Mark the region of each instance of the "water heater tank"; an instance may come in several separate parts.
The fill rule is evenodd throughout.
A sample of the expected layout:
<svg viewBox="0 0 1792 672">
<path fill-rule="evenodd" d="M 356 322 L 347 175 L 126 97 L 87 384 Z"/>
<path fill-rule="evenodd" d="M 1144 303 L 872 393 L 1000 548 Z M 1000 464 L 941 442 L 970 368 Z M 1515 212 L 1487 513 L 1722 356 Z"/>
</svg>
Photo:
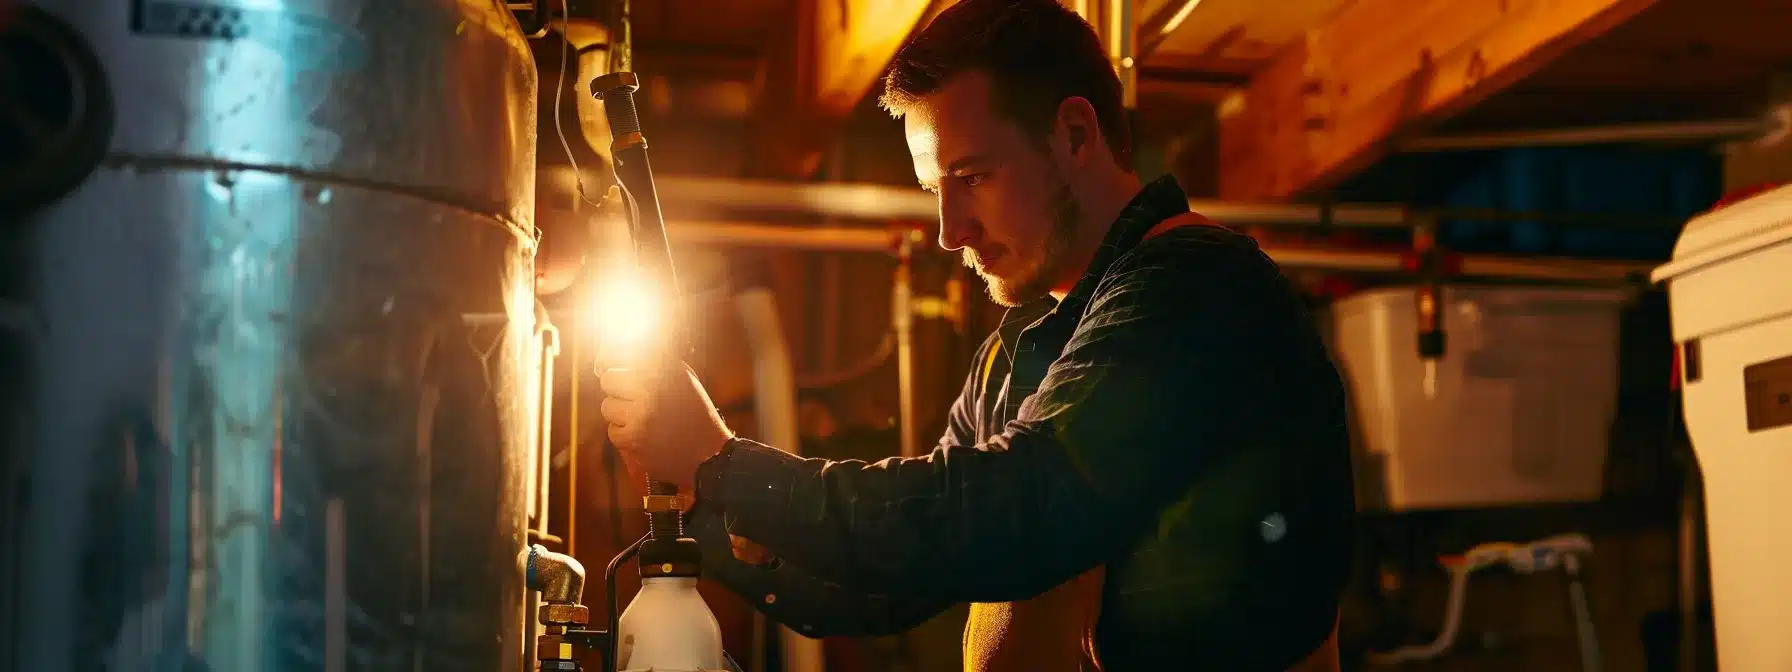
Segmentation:
<svg viewBox="0 0 1792 672">
<path fill-rule="evenodd" d="M 540 359 L 532 286 L 536 75 L 522 34 L 501 0 L 16 0 L 0 17 L 0 48 L 13 90 L 0 90 L 0 104 L 27 113 L 0 142 L 0 518 L 0 670 L 121 670 L 242 672 L 316 670 L 515 671 L 524 661 L 524 585 L 514 557 L 523 544 L 534 379 Z"/>
</svg>

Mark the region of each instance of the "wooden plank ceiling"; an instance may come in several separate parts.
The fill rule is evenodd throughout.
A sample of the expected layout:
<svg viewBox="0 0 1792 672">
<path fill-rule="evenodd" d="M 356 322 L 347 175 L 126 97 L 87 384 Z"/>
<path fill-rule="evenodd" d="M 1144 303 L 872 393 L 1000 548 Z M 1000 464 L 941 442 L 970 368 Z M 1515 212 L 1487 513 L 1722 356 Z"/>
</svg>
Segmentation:
<svg viewBox="0 0 1792 672">
<path fill-rule="evenodd" d="M 1275 0 L 1138 0 L 1136 15 L 1142 18 L 1139 104 L 1146 117 L 1189 119 L 1221 109 L 1218 170 L 1222 198 L 1280 201 L 1312 195 L 1381 157 L 1394 140 L 1442 130 L 1488 130 L 1616 121 L 1729 117 L 1760 113 L 1774 69 L 1792 62 L 1792 44 L 1778 27 L 1792 25 L 1792 3 L 1785 0 Z M 663 73 L 677 95 L 659 96 L 662 113 L 739 118 L 741 173 L 798 179 L 816 174 L 822 153 L 872 88 L 899 44 L 952 0 L 659 0 L 634 4 L 639 70 Z"/>
<path fill-rule="evenodd" d="M 1443 124 L 1439 132 L 1464 132 L 1546 126 L 1562 126 L 1753 117 L 1762 114 L 1775 79 L 1792 71 L 1792 39 L 1787 38 L 1787 27 L 1792 25 L 1792 0 L 1658 0 L 1654 6 L 1605 35 L 1549 63 L 1531 77 Z"/>
<path fill-rule="evenodd" d="M 1242 85 L 1269 63 L 1277 53 L 1345 4 L 1347 0 L 1288 0 L 1282 3 L 1256 0 L 1151 0 L 1141 3 L 1139 14 L 1148 27 L 1143 29 L 1139 38 L 1145 57 L 1141 64 L 1142 88 L 1162 82 L 1205 82 L 1223 86 L 1228 91 Z M 1169 33 L 1155 33 L 1150 29 L 1172 24 Z M 1173 18 L 1180 13 L 1180 22 Z"/>
</svg>

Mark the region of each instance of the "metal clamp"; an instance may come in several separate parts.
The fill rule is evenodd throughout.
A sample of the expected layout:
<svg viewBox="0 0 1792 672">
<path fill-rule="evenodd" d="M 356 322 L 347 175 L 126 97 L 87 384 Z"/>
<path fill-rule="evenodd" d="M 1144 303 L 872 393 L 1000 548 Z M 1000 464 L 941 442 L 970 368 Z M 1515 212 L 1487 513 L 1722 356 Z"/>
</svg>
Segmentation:
<svg viewBox="0 0 1792 672">
<path fill-rule="evenodd" d="M 689 508 L 689 499 L 681 495 L 674 494 L 670 495 L 647 495 L 643 497 L 644 508 L 648 513 L 659 512 L 682 512 Z"/>
</svg>

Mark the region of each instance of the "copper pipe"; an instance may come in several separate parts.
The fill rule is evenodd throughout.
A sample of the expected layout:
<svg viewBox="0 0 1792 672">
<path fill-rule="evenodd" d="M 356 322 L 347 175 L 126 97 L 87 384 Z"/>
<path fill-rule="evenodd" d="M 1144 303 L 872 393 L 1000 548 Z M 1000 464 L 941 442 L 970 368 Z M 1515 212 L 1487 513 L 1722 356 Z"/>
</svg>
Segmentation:
<svg viewBox="0 0 1792 672">
<path fill-rule="evenodd" d="M 837 183 L 807 183 L 703 177 L 671 176 L 658 179 L 662 199 L 696 215 L 685 219 L 755 218 L 757 212 L 863 221 L 902 222 L 937 222 L 938 206 L 935 197 L 919 189 L 892 185 Z M 1513 211 L 1475 208 L 1414 209 L 1400 204 L 1323 204 L 1259 203 L 1190 199 L 1189 208 L 1221 223 L 1234 226 L 1373 228 L 1409 229 L 1421 214 L 1430 214 L 1441 220 L 1469 219 L 1480 221 L 1540 221 L 1567 226 L 1622 229 L 1679 224 L 1679 218 L 1650 215 Z"/>
<path fill-rule="evenodd" d="M 1121 83 L 1123 107 L 1128 110 L 1137 110 L 1138 62 L 1137 54 L 1139 28 L 1136 13 L 1136 0 L 1107 0 L 1103 18 L 1107 24 L 1109 54 Z"/>
<path fill-rule="evenodd" d="M 741 212 L 776 212 L 856 220 L 930 222 L 938 221 L 937 198 L 917 188 L 865 183 L 801 183 L 766 180 L 680 176 L 661 176 L 657 183 L 663 200 L 689 210 Z M 1270 224 L 1405 227 L 1410 217 L 1404 206 L 1364 204 L 1326 205 L 1246 203 L 1190 199 L 1190 209 L 1227 224 Z"/>
<path fill-rule="evenodd" d="M 1413 213 L 1403 206 L 1366 204 L 1319 205 L 1233 202 L 1190 198 L 1189 209 L 1226 225 L 1325 225 L 1355 228 L 1405 228 L 1410 226 Z"/>
<path fill-rule="evenodd" d="M 1171 0 L 1158 8 L 1156 12 L 1147 17 L 1139 27 L 1138 32 L 1139 47 L 1138 58 L 1142 60 L 1150 56 L 1189 16 L 1202 0 Z"/>
<path fill-rule="evenodd" d="M 1403 270 L 1402 259 L 1400 253 L 1377 251 L 1312 249 L 1308 248 L 1278 248 L 1266 246 L 1263 251 L 1283 267 L 1374 273 L 1394 273 Z"/>
<path fill-rule="evenodd" d="M 819 250 L 897 253 L 906 233 L 923 236 L 918 228 L 879 229 L 855 227 L 816 227 L 745 222 L 687 221 L 668 225 L 669 235 L 681 243 L 745 247 L 774 247 Z M 1637 261 L 1609 261 L 1554 258 L 1530 258 L 1507 255 L 1461 255 L 1458 275 L 1517 279 L 1586 282 L 1622 282 L 1645 276 L 1657 263 Z M 1264 246 L 1265 252 L 1283 267 L 1370 273 L 1399 273 L 1405 269 L 1403 254 L 1397 251 Z"/>
<path fill-rule="evenodd" d="M 1460 255 L 1456 276 L 1548 281 L 1603 283 L 1620 283 L 1644 277 L 1657 264 L 1652 262 L 1529 258 L 1504 255 Z M 1403 254 L 1395 251 L 1358 250 L 1337 250 L 1285 247 L 1264 246 L 1264 252 L 1283 267 L 1370 273 L 1398 273 L 1405 271 Z"/>
<path fill-rule="evenodd" d="M 1414 138 L 1397 144 L 1398 151 L 1408 153 L 1499 149 L 1504 148 L 1639 143 L 1714 142 L 1746 140 L 1765 136 L 1776 130 L 1776 124 L 1764 119 L 1715 120 L 1536 129 Z"/>
<path fill-rule="evenodd" d="M 582 351 L 581 344 L 584 337 L 590 334 L 585 331 L 575 331 L 575 335 L 570 344 L 569 361 L 568 440 L 568 471 L 567 482 L 568 506 L 564 549 L 568 556 L 576 556 L 578 505 L 580 501 L 578 485 L 578 473 L 581 467 L 579 449 L 581 441 L 580 428 L 581 380 L 583 372 Z M 573 321 L 577 328 L 585 325 L 585 310 L 579 306 L 573 314 Z M 616 480 L 612 473 L 611 488 L 616 487 Z M 600 427 L 597 431 L 604 432 L 604 428 Z"/>
<path fill-rule="evenodd" d="M 661 176 L 657 183 L 664 202 L 677 204 L 683 208 L 769 210 L 848 219 L 896 221 L 908 220 L 933 221 L 938 218 L 938 205 L 934 196 L 917 188 L 875 184 L 833 183 L 800 183 L 783 181 L 683 176 Z"/>
<path fill-rule="evenodd" d="M 1631 261 L 1614 261 L 1528 258 L 1498 255 L 1466 255 L 1461 258 L 1459 275 L 1535 280 L 1546 280 L 1584 282 L 1623 282 L 1644 278 L 1658 263 Z"/>
<path fill-rule="evenodd" d="M 551 508 L 549 504 L 549 488 L 552 458 L 553 399 L 555 388 L 555 365 L 561 346 L 559 330 L 547 318 L 545 309 L 538 303 L 538 322 L 543 342 L 539 360 L 539 374 L 541 379 L 538 385 L 537 439 L 535 443 L 536 464 L 530 466 L 535 472 L 536 483 L 532 495 L 535 500 L 536 528 L 544 538 L 550 537 Z"/>
<path fill-rule="evenodd" d="M 668 235 L 679 244 L 713 245 L 739 247 L 765 247 L 785 249 L 895 253 L 910 233 L 919 230 L 914 228 L 887 228 L 785 225 L 735 221 L 675 221 L 667 226 Z"/>
</svg>

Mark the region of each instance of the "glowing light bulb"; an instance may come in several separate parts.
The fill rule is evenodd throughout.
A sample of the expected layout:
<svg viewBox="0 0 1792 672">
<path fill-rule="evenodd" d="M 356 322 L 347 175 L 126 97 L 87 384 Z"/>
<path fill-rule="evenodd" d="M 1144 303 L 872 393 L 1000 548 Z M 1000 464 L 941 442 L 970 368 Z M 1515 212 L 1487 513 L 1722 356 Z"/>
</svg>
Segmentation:
<svg viewBox="0 0 1792 672">
<path fill-rule="evenodd" d="M 604 275 L 596 281 L 586 313 L 586 321 L 597 339 L 600 351 L 620 356 L 639 355 L 655 343 L 663 332 L 665 306 L 654 285 L 635 268 L 629 267 Z"/>
</svg>

